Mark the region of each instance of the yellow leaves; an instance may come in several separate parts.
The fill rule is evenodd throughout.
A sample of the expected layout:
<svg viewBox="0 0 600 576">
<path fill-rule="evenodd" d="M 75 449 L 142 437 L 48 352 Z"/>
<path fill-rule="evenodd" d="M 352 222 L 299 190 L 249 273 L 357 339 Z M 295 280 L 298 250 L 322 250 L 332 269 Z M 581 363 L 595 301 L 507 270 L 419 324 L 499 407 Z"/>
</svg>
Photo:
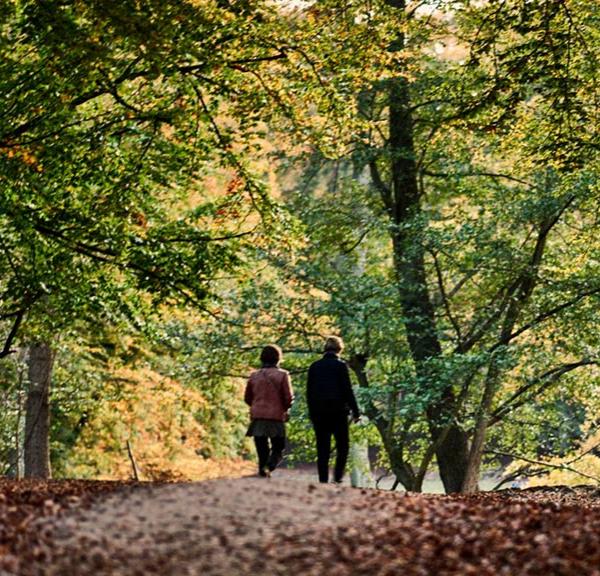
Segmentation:
<svg viewBox="0 0 600 576">
<path fill-rule="evenodd" d="M 547 462 L 553 467 L 548 469 L 550 474 L 530 479 L 528 483 L 529 486 L 566 485 L 574 486 L 584 484 L 593 484 L 595 479 L 596 483 L 600 482 L 600 457 L 597 456 L 600 443 L 600 429 L 596 433 L 587 438 L 577 450 L 570 454 L 562 458 L 556 458 Z"/>
<path fill-rule="evenodd" d="M 575 486 L 583 484 L 594 483 L 590 476 L 600 479 L 600 458 L 590 453 L 571 465 L 567 464 L 568 459 L 557 460 L 550 462 L 555 466 L 566 466 L 563 468 L 555 468 L 547 475 L 531 479 L 528 483 L 528 486 L 555 486 L 566 485 Z"/>
<path fill-rule="evenodd" d="M 101 400 L 101 405 L 95 416 L 85 428 L 75 447 L 76 461 L 67 469 L 68 473 L 84 477 L 96 477 L 110 479 L 126 479 L 131 477 L 131 468 L 126 449 L 127 440 L 131 442 L 136 460 L 144 480 L 197 480 L 226 475 L 237 475 L 247 473 L 253 465 L 239 460 L 206 460 L 199 455 L 204 445 L 205 431 L 194 416 L 207 405 L 206 399 L 198 391 L 186 388 L 177 381 L 159 374 L 147 368 L 143 369 L 120 368 L 114 371 L 114 378 L 121 387 L 118 398 Z"/>
<path fill-rule="evenodd" d="M 175 137 L 175 130 L 173 126 L 169 124 L 163 123 L 160 127 L 160 131 L 162 135 L 166 140 L 173 141 L 178 141 Z"/>
</svg>

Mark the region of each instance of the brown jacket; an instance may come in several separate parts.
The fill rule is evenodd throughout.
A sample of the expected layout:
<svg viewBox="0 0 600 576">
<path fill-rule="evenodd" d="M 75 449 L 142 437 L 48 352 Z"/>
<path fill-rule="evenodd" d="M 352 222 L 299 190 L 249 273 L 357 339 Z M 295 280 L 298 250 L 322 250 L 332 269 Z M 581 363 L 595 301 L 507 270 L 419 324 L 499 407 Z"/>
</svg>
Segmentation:
<svg viewBox="0 0 600 576">
<path fill-rule="evenodd" d="M 288 371 L 275 367 L 266 367 L 251 373 L 246 386 L 244 400 L 249 405 L 252 419 L 266 419 L 282 421 L 287 420 L 287 411 L 291 406 L 293 398 L 293 392 Z"/>
</svg>

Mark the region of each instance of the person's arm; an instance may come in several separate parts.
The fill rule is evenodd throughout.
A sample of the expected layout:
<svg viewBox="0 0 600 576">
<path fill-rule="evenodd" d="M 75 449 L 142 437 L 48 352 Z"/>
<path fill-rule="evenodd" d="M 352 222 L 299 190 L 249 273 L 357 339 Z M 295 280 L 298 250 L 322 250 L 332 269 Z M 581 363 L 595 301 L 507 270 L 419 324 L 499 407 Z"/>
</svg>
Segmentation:
<svg viewBox="0 0 600 576">
<path fill-rule="evenodd" d="M 306 391 L 306 398 L 308 410 L 310 415 L 312 411 L 314 402 L 314 388 L 315 384 L 314 379 L 314 365 L 310 365 L 308 372 Z"/>
<path fill-rule="evenodd" d="M 286 410 L 290 408 L 292 404 L 293 398 L 293 391 L 290 378 L 288 372 L 284 372 L 284 377 L 282 383 L 282 396 L 283 404 Z"/>
<path fill-rule="evenodd" d="M 344 362 L 342 365 L 341 370 L 342 386 L 344 391 L 345 399 L 352 412 L 354 420 L 358 420 L 360 416 L 360 412 L 356 400 L 352 387 L 349 371 L 347 364 Z"/>
<path fill-rule="evenodd" d="M 247 382 L 245 390 L 244 399 L 245 403 L 250 406 L 252 405 L 253 400 L 254 396 L 253 391 L 253 387 L 252 378 L 250 377 Z"/>
</svg>

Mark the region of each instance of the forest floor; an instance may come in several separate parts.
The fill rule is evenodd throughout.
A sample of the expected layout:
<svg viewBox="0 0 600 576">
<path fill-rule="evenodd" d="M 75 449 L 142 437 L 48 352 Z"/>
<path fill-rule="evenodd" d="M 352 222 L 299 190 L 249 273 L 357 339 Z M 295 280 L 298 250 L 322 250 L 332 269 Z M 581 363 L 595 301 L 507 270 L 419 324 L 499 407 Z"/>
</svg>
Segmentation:
<svg viewBox="0 0 600 576">
<path fill-rule="evenodd" d="M 413 495 L 314 483 L 291 471 L 279 471 L 270 479 L 251 477 L 171 484 L 140 484 L 109 482 L 63 481 L 44 482 L 0 480 L 0 575 L 28 576 L 41 575 L 213 576 L 263 575 L 472 576 L 600 576 L 600 489 L 590 487 L 511 490 L 466 496 Z"/>
</svg>

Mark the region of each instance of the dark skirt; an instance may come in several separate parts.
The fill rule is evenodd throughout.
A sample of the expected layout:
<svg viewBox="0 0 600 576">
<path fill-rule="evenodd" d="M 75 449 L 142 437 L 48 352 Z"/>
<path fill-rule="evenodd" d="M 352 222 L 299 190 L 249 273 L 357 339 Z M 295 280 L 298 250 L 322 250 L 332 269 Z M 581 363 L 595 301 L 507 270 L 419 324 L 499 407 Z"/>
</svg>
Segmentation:
<svg viewBox="0 0 600 576">
<path fill-rule="evenodd" d="M 250 424 L 245 436 L 254 437 L 281 437 L 285 438 L 285 425 L 282 421 L 263 419 L 253 419 Z"/>
</svg>

